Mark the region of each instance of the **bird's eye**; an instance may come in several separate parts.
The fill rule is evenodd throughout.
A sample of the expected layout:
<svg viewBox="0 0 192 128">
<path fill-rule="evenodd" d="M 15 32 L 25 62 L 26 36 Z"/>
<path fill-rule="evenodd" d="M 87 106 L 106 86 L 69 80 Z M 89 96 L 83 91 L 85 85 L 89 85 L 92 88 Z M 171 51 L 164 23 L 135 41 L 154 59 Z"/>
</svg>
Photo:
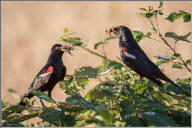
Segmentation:
<svg viewBox="0 0 192 128">
<path fill-rule="evenodd" d="M 59 50 L 60 48 L 61 47 L 56 47 L 56 50 Z"/>
</svg>

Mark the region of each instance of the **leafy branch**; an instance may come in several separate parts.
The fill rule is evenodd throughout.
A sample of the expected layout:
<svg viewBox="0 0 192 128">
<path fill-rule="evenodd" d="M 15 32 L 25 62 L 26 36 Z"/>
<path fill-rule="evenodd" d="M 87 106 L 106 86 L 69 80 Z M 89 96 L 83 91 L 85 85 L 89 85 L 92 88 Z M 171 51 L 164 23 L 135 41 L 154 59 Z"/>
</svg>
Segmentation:
<svg viewBox="0 0 192 128">
<path fill-rule="evenodd" d="M 140 13 L 140 16 L 142 16 L 146 18 L 148 22 L 151 27 L 152 31 L 154 31 L 154 33 L 158 35 L 162 42 L 170 49 L 173 54 L 177 54 L 176 50 L 174 49 L 176 48 L 172 48 L 170 44 L 168 42 L 163 36 L 160 31 L 158 22 L 157 17 L 159 15 L 163 15 L 162 13 L 158 13 L 156 12 L 160 12 L 163 10 L 160 8 L 156 10 L 155 10 L 151 7 L 149 5 L 149 9 L 140 9 L 145 11 L 145 13 Z M 175 46 L 176 44 L 179 40 L 180 40 L 188 42 L 190 42 L 190 41 L 186 39 L 191 35 L 191 32 L 190 32 L 183 36 L 179 36 L 177 35 L 173 32 L 167 32 L 165 35 L 165 37 L 169 37 L 175 39 Z M 176 15 L 175 13 L 172 13 L 167 19 L 171 21 L 174 21 L 180 17 L 183 17 L 186 22 L 189 20 L 190 20 L 189 15 L 189 14 L 185 12 L 180 10 L 180 13 Z M 178 58 L 177 58 L 182 64 L 189 73 L 191 73 L 191 71 L 184 60 L 180 57 Z M 154 17 L 155 17 L 156 25 L 154 25 L 154 23 L 151 18 Z M 148 15 L 151 14 L 150 16 Z M 149 36 L 148 38 L 150 38 Z M 170 18 L 171 17 L 173 18 Z M 177 18 L 174 18 L 175 17 Z M 185 19 L 186 18 L 188 19 Z"/>
</svg>

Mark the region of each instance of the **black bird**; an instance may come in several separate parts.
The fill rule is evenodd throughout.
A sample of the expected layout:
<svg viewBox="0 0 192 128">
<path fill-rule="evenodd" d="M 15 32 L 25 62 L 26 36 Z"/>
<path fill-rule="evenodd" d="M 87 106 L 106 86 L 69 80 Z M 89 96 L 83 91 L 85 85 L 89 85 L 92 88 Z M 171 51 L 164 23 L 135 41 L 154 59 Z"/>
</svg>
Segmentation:
<svg viewBox="0 0 192 128">
<path fill-rule="evenodd" d="M 66 72 L 66 68 L 63 63 L 62 60 L 62 56 L 64 52 L 69 52 L 70 54 L 70 50 L 73 50 L 73 48 L 69 46 L 65 46 L 60 44 L 56 44 L 51 48 L 51 52 L 48 59 L 46 64 L 45 65 L 36 76 L 28 89 L 28 90 L 24 95 L 19 104 L 24 106 L 27 104 L 22 100 L 26 97 L 30 99 L 31 98 L 34 96 L 31 92 L 35 90 L 39 90 L 43 92 L 46 91 L 48 91 L 48 96 L 51 97 L 51 93 L 53 89 L 58 82 L 63 80 L 65 76 Z M 44 106 L 42 101 L 40 100 L 43 106 Z"/>
<path fill-rule="evenodd" d="M 163 85 L 161 81 L 159 80 L 163 80 L 171 83 L 175 86 L 181 90 L 185 92 L 182 88 L 177 85 L 171 80 L 163 73 L 161 71 L 147 56 L 135 40 L 130 29 L 125 26 L 117 26 L 110 29 L 106 30 L 106 34 L 107 32 L 110 36 L 112 32 L 113 33 L 119 38 L 119 43 L 120 53 L 122 60 L 125 65 L 129 67 L 137 73 L 142 77 L 145 77 L 151 80 L 157 84 L 157 85 L 161 86 Z"/>
</svg>

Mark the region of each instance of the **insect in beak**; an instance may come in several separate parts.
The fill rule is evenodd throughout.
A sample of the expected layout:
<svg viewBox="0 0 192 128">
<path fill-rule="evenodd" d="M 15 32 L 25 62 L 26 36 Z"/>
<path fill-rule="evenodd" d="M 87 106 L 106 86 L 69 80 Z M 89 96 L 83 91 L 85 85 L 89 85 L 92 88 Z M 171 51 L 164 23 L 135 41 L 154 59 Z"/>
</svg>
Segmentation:
<svg viewBox="0 0 192 128">
<path fill-rule="evenodd" d="M 109 29 L 105 30 L 105 33 L 110 36 L 112 35 L 110 34 L 114 32 L 114 28 Z"/>
<path fill-rule="evenodd" d="M 65 52 L 67 52 L 72 55 L 71 51 L 75 49 L 71 46 L 67 45 L 63 45 L 62 47 L 62 51 Z"/>
</svg>

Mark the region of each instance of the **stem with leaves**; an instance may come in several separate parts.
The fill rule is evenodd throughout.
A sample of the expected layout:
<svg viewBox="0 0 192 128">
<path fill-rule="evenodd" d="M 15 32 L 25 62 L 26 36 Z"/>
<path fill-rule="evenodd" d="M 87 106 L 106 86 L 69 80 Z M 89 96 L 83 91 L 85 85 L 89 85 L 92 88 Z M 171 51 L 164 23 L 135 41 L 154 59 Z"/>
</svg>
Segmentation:
<svg viewBox="0 0 192 128">
<path fill-rule="evenodd" d="M 149 19 L 151 18 L 147 18 L 147 20 L 149 24 L 150 25 L 152 30 L 157 34 L 158 34 L 158 35 L 160 38 L 164 43 L 172 52 L 173 53 L 175 54 L 176 52 L 177 51 L 173 48 L 171 46 L 163 36 L 160 31 L 158 26 L 157 17 L 155 16 L 157 28 L 155 26 L 151 20 Z M 188 67 L 184 60 L 180 58 L 177 59 L 183 64 L 183 65 L 189 73 L 190 75 L 191 71 Z"/>
</svg>

